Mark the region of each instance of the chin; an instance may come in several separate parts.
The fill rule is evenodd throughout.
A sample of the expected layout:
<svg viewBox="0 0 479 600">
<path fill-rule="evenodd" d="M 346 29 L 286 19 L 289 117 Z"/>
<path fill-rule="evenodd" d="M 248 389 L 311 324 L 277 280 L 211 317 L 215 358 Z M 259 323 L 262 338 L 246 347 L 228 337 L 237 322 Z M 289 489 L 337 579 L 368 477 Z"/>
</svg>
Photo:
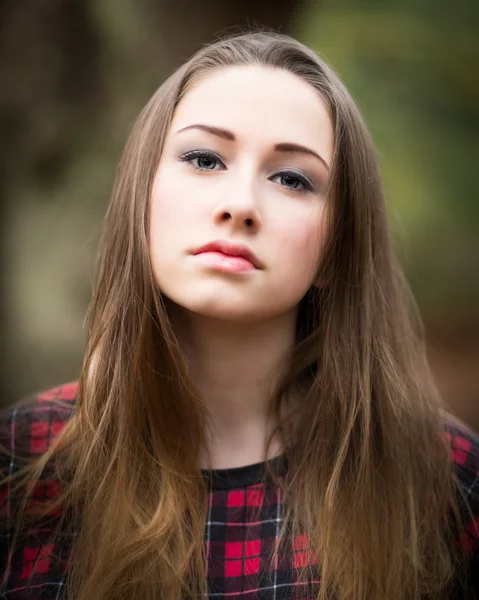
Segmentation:
<svg viewBox="0 0 479 600">
<path fill-rule="evenodd" d="M 255 321 L 262 317 L 257 307 L 250 307 L 243 305 L 244 306 L 233 307 L 230 305 L 221 306 L 219 303 L 212 306 L 210 302 L 207 306 L 196 306 L 186 307 L 188 311 L 196 315 L 211 319 L 216 319 L 228 321 L 247 322 Z"/>
<path fill-rule="evenodd" d="M 183 302 L 167 298 L 167 303 L 170 310 L 178 315 L 184 316 L 188 314 L 206 318 L 234 322 L 252 322 L 266 319 L 276 316 L 270 312 L 266 313 L 263 306 L 259 306 L 255 303 L 250 305 L 244 301 L 233 302 L 221 301 L 217 298 L 215 300 L 201 301 L 197 298 L 195 302 L 191 302 L 191 298 L 187 301 Z"/>
</svg>

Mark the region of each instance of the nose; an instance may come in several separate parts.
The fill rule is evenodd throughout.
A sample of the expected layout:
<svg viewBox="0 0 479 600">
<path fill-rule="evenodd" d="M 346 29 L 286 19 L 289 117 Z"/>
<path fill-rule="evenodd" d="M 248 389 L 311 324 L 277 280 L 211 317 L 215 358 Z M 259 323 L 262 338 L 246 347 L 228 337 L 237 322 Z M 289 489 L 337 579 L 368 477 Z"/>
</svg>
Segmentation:
<svg viewBox="0 0 479 600">
<path fill-rule="evenodd" d="M 224 192 L 226 197 L 221 200 L 214 209 L 214 217 L 215 223 L 219 225 L 229 220 L 230 226 L 234 229 L 246 229 L 251 232 L 257 231 L 261 225 L 261 215 L 258 204 L 257 192 L 254 182 L 250 181 L 234 185 Z"/>
</svg>

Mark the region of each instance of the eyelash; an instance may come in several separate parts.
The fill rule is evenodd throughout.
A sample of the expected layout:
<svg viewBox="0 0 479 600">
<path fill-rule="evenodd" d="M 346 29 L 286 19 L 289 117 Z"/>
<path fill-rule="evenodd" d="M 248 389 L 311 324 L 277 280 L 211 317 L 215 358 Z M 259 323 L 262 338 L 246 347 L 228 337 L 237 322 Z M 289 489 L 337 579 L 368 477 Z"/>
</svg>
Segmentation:
<svg viewBox="0 0 479 600">
<path fill-rule="evenodd" d="M 197 171 L 205 172 L 206 171 L 213 171 L 217 169 L 206 169 L 196 166 L 192 161 L 199 158 L 206 158 L 218 161 L 224 164 L 220 157 L 213 152 L 207 151 L 194 150 L 185 153 L 179 156 L 179 160 L 186 163 L 191 168 Z M 285 186 L 285 188 L 298 194 L 304 194 L 315 191 L 313 184 L 306 178 L 304 176 L 293 170 L 286 170 L 275 174 L 273 177 L 282 176 L 291 176 L 299 182 L 302 187 L 300 188 L 290 188 Z"/>
</svg>

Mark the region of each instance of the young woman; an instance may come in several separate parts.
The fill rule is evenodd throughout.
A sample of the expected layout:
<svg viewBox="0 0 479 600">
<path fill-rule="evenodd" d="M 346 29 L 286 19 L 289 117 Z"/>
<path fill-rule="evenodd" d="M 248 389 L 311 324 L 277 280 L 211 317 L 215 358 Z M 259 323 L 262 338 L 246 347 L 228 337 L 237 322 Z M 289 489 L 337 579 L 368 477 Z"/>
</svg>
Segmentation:
<svg viewBox="0 0 479 600">
<path fill-rule="evenodd" d="M 84 363 L 79 382 L 46 392 L 2 412 L 2 592 L 8 600 L 30 597 L 84 600 L 276 599 L 397 600 L 473 598 L 478 589 L 479 439 L 448 414 L 432 383 L 425 356 L 421 322 L 391 245 L 374 148 L 356 106 L 338 78 L 311 49 L 284 35 L 254 32 L 222 39 L 202 49 L 160 87 L 140 115 L 124 151 L 106 220 Z"/>
</svg>

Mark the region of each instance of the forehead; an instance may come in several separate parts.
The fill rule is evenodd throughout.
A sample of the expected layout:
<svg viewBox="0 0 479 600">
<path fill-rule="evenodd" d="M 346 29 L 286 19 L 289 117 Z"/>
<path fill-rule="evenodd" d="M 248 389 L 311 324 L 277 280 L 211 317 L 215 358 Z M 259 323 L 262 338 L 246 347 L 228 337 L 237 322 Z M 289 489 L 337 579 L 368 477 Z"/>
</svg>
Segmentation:
<svg viewBox="0 0 479 600">
<path fill-rule="evenodd" d="M 209 72 L 194 83 L 181 100 L 175 112 L 171 128 L 173 132 L 193 123 L 205 123 L 231 129 L 240 137 L 244 134 L 249 136 L 260 135 L 266 138 L 273 138 L 276 142 L 285 140 L 315 146 L 319 144 L 323 150 L 327 147 L 332 153 L 333 137 L 332 125 L 327 106 L 317 90 L 313 86 L 294 74 L 283 69 L 260 66 L 236 66 L 217 69 Z"/>
</svg>

